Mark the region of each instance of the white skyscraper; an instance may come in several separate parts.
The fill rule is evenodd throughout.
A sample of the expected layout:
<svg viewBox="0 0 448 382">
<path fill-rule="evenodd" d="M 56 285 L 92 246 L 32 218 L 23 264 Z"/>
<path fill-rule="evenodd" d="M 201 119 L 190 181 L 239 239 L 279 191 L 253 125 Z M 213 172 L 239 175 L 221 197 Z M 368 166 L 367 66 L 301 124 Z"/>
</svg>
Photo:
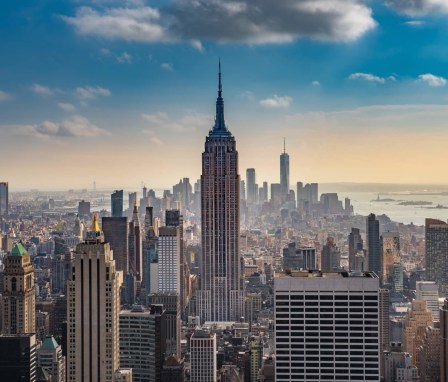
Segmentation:
<svg viewBox="0 0 448 382">
<path fill-rule="evenodd" d="M 216 353 L 217 349 L 216 338 L 216 334 L 212 334 L 204 329 L 197 329 L 190 338 L 190 360 L 191 364 L 190 379 L 191 382 L 217 382 L 217 362 Z"/>
<path fill-rule="evenodd" d="M 436 283 L 432 281 L 416 281 L 416 300 L 425 300 L 427 303 L 427 308 L 432 311 L 433 321 L 439 321 L 440 317 L 439 316 L 439 296 L 438 287 Z"/>
<path fill-rule="evenodd" d="M 379 280 L 375 274 L 367 273 L 352 275 L 345 272 L 333 273 L 294 271 L 288 274 L 284 273 L 276 274 L 274 283 L 275 303 L 275 342 L 276 364 L 276 381 L 380 381 L 379 348 Z"/>
<path fill-rule="evenodd" d="M 122 272 L 115 269 L 115 263 L 109 244 L 104 241 L 95 215 L 91 230 L 87 234 L 85 242 L 77 245 L 70 280 L 67 287 L 67 357 L 68 381 L 113 382 L 115 373 L 119 368 L 119 323 L 120 301 L 120 288 L 122 284 Z"/>
<path fill-rule="evenodd" d="M 162 227 L 159 229 L 158 246 L 158 293 L 172 292 L 180 294 L 180 248 L 181 244 L 180 242 L 179 227 Z"/>
</svg>

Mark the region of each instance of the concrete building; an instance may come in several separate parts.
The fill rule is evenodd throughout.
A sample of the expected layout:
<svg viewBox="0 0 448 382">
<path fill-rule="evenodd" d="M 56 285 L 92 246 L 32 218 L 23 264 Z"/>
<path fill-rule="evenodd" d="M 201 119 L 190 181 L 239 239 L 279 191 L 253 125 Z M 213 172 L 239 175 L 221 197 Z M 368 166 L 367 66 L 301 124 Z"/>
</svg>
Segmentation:
<svg viewBox="0 0 448 382">
<path fill-rule="evenodd" d="M 171 292 L 180 294 L 181 287 L 180 268 L 180 251 L 181 245 L 179 227 L 160 227 L 159 231 L 158 246 L 158 292 L 160 293 Z"/>
<path fill-rule="evenodd" d="M 222 96 L 221 71 L 219 77 L 218 97 L 216 103 L 216 116 L 214 126 L 206 138 L 205 149 L 202 155 L 201 195 L 201 238 L 202 242 L 201 275 L 201 285 L 197 295 L 199 307 L 198 311 L 203 321 L 226 321 L 237 320 L 244 312 L 244 286 L 242 282 L 241 263 L 241 257 L 239 248 L 240 226 L 240 200 L 239 196 L 240 178 L 238 171 L 238 156 L 235 139 L 225 125 L 224 114 L 224 102 Z"/>
<path fill-rule="evenodd" d="M 119 368 L 119 330 L 120 290 L 123 278 L 122 272 L 116 270 L 109 243 L 105 243 L 95 214 L 91 230 L 87 233 L 85 242 L 77 245 L 70 279 L 67 283 L 67 359 L 68 381 L 72 382 L 79 381 L 80 375 L 85 381 L 97 382 L 102 381 L 113 382 L 115 373 Z"/>
<path fill-rule="evenodd" d="M 162 370 L 162 375 L 161 382 L 185 382 L 184 367 L 184 360 L 179 358 L 175 356 L 170 356 L 165 359 Z"/>
<path fill-rule="evenodd" d="M 443 307 L 440 310 L 440 381 L 444 382 L 448 380 L 448 299 L 445 299 Z"/>
<path fill-rule="evenodd" d="M 289 269 L 294 270 L 306 269 L 313 270 L 317 269 L 316 260 L 316 252 L 315 248 L 305 247 L 299 247 L 297 243 L 293 242 L 294 243 L 289 243 L 287 247 L 283 249 L 283 270 Z"/>
<path fill-rule="evenodd" d="M 417 367 L 413 363 L 412 356 L 408 353 L 403 351 L 402 343 L 391 343 L 391 350 L 383 352 L 384 375 L 383 373 L 384 382 L 419 382 L 420 380 Z"/>
<path fill-rule="evenodd" d="M 413 300 L 411 307 L 406 314 L 404 324 L 404 348 L 414 359 L 416 356 L 416 350 L 422 343 L 425 332 L 427 327 L 433 327 L 432 312 L 427 307 L 426 301 L 422 300 Z"/>
<path fill-rule="evenodd" d="M 148 311 L 139 306 L 135 306 L 130 310 L 121 311 L 119 320 L 120 322 L 120 367 L 128 368 L 132 368 L 134 382 L 161 382 L 162 367 L 166 352 L 165 348 L 166 338 L 166 318 L 165 311 L 161 305 L 151 305 Z"/>
<path fill-rule="evenodd" d="M 338 380 L 351 381 L 380 381 L 380 334 L 379 279 L 374 273 L 350 274 L 346 272 L 327 273 L 318 271 L 312 272 L 277 273 L 274 282 L 275 308 L 275 333 L 276 381 L 334 381 Z"/>
<path fill-rule="evenodd" d="M 392 282 L 394 273 L 393 270 L 393 265 L 400 262 L 400 240 L 398 232 L 384 232 L 381 236 L 382 274 L 382 280 L 383 284 Z"/>
<path fill-rule="evenodd" d="M 15 244 L 10 253 L 5 259 L 3 274 L 2 312 L 3 334 L 23 334 L 35 332 L 35 298 L 36 294 L 34 282 L 34 268 L 31 262 L 30 254 L 26 250 L 21 243 Z"/>
<path fill-rule="evenodd" d="M 416 300 L 426 300 L 428 309 L 431 310 L 434 321 L 439 321 L 440 317 L 439 310 L 439 296 L 438 287 L 436 283 L 431 281 L 416 281 Z"/>
<path fill-rule="evenodd" d="M 441 296 L 448 297 L 448 263 L 446 259 L 448 256 L 448 224 L 443 221 L 432 219 L 426 219 L 425 224 L 425 256 L 427 281 L 435 281 L 438 285 Z"/>
<path fill-rule="evenodd" d="M 36 338 L 34 334 L 17 334 L 13 335 L 0 335 L 0 380 L 7 382 L 23 382 L 21 381 L 33 382 L 37 382 L 37 368 L 36 345 Z"/>
<path fill-rule="evenodd" d="M 112 251 L 113 251 L 113 257 L 116 263 L 117 270 L 121 270 L 125 274 L 129 269 L 129 258 L 128 253 L 129 245 L 128 241 L 129 233 L 128 223 L 126 217 L 102 217 L 102 229 L 105 241 L 109 243 Z"/>
<path fill-rule="evenodd" d="M 51 382 L 66 382 L 66 362 L 65 358 L 62 353 L 62 349 L 61 347 L 52 336 L 47 336 L 43 342 L 37 353 L 37 361 L 38 367 L 46 369 L 52 377 Z"/>
<path fill-rule="evenodd" d="M 419 371 L 421 382 L 440 382 L 440 354 L 441 356 L 440 347 L 440 329 L 433 327 L 427 327 L 425 331 L 421 345 L 416 350 L 416 365 Z"/>
<path fill-rule="evenodd" d="M 217 349 L 216 334 L 212 334 L 204 329 L 197 329 L 190 338 L 190 362 L 191 366 L 190 373 L 190 382 L 217 382 L 217 359 L 216 355 Z"/>
</svg>

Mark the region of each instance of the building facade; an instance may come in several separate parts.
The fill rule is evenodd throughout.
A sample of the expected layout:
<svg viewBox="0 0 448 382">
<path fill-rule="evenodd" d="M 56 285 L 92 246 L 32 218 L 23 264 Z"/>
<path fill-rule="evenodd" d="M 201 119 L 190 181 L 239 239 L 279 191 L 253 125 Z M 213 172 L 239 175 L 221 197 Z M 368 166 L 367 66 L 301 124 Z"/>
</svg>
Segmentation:
<svg viewBox="0 0 448 382">
<path fill-rule="evenodd" d="M 129 259 L 128 252 L 129 246 L 128 241 L 129 235 L 127 217 L 102 217 L 102 229 L 105 241 L 110 243 L 111 250 L 113 251 L 113 257 L 116 263 L 116 268 L 124 273 L 128 272 L 129 268 Z"/>
<path fill-rule="evenodd" d="M 212 334 L 202 329 L 197 329 L 193 334 L 190 339 L 190 382 L 217 382 L 217 359 L 216 355 L 217 349 L 216 334 Z"/>
<path fill-rule="evenodd" d="M 448 289 L 448 225 L 446 222 L 434 219 L 426 219 L 425 224 L 425 255 L 427 278 L 430 281 L 435 281 L 439 288 L 440 295 L 447 297 Z"/>
<path fill-rule="evenodd" d="M 0 182 L 0 217 L 9 215 L 9 196 L 8 183 L 6 182 Z"/>
<path fill-rule="evenodd" d="M 367 217 L 366 232 L 367 264 L 368 271 L 374 272 L 381 277 L 381 256 L 380 233 L 379 222 L 376 218 L 375 214 L 371 214 Z"/>
</svg>

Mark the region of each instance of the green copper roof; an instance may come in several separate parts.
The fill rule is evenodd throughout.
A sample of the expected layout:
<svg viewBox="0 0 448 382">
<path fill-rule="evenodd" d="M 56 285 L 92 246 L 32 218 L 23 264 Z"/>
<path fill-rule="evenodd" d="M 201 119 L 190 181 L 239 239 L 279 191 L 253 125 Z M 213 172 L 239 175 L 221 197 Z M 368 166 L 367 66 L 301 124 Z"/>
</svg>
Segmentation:
<svg viewBox="0 0 448 382">
<path fill-rule="evenodd" d="M 57 348 L 58 346 L 58 344 L 54 338 L 55 337 L 49 336 L 47 336 L 41 347 L 41 349 L 46 350 L 53 350 Z"/>
<path fill-rule="evenodd" d="M 23 256 L 27 254 L 27 252 L 23 245 L 21 243 L 17 243 L 13 248 L 10 254 L 10 256 Z"/>
</svg>

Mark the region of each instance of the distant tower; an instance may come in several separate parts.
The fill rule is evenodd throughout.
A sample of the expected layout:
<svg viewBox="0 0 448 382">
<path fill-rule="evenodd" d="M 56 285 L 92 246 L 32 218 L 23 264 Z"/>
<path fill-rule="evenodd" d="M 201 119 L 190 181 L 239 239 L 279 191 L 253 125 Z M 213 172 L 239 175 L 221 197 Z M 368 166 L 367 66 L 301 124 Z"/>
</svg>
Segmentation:
<svg viewBox="0 0 448 382">
<path fill-rule="evenodd" d="M 246 171 L 246 178 L 247 196 L 247 200 L 248 204 L 255 204 L 257 199 L 257 193 L 258 191 L 256 185 L 256 172 L 254 168 L 248 168 Z"/>
<path fill-rule="evenodd" d="M 376 218 L 375 214 L 372 213 L 367 217 L 366 232 L 367 262 L 368 271 L 376 272 L 377 276 L 381 274 L 381 254 L 380 235 L 379 222 Z"/>
<path fill-rule="evenodd" d="M 224 102 L 222 96 L 221 71 L 219 71 L 219 82 L 218 97 L 216 103 L 216 114 L 215 125 L 206 138 L 205 149 L 202 155 L 201 198 L 202 257 L 201 266 L 201 286 L 198 294 L 199 312 L 202 320 L 209 321 L 225 321 L 238 320 L 244 312 L 244 296 L 241 272 L 241 266 L 239 246 L 240 226 L 240 178 L 238 172 L 238 156 L 235 139 L 225 125 L 224 116 Z"/>
<path fill-rule="evenodd" d="M 15 334 L 35 333 L 35 298 L 34 275 L 34 268 L 31 262 L 30 257 L 26 250 L 21 243 L 17 243 L 5 260 L 5 266 L 3 274 L 3 280 L 4 290 L 2 295 L 3 325 L 3 329 L 2 333 L 10 335 Z"/>
<path fill-rule="evenodd" d="M 282 154 L 280 156 L 280 178 L 281 192 L 283 200 L 286 200 L 288 196 L 289 192 L 290 183 L 289 172 L 289 156 L 286 152 L 286 142 L 284 138 L 284 150 Z"/>
<path fill-rule="evenodd" d="M 446 260 L 448 253 L 448 225 L 446 222 L 434 219 L 426 219 L 425 226 L 425 237 L 426 251 L 425 255 L 426 265 L 426 273 L 428 281 L 435 281 L 439 287 L 439 291 L 443 297 L 448 297 L 448 264 Z"/>
<path fill-rule="evenodd" d="M 9 203 L 8 199 L 9 195 L 8 188 L 8 183 L 6 182 L 0 182 L 0 217 L 3 216 L 7 216 L 9 212 Z"/>
<path fill-rule="evenodd" d="M 122 217 L 123 215 L 123 190 L 117 190 L 111 194 L 111 216 L 114 217 Z"/>
<path fill-rule="evenodd" d="M 142 239 L 141 234 L 140 223 L 138 213 L 137 201 L 135 199 L 133 212 L 132 219 L 129 223 L 129 271 L 135 276 L 138 281 L 141 281 L 142 273 Z"/>
<path fill-rule="evenodd" d="M 119 324 L 120 302 L 120 289 L 122 282 L 122 272 L 116 270 L 109 243 L 105 243 L 95 214 L 91 229 L 87 234 L 85 242 L 77 244 L 71 277 L 67 284 L 67 358 L 68 382 L 89 381 L 93 382 L 106 381 L 113 381 L 114 373 L 119 367 Z"/>
</svg>

